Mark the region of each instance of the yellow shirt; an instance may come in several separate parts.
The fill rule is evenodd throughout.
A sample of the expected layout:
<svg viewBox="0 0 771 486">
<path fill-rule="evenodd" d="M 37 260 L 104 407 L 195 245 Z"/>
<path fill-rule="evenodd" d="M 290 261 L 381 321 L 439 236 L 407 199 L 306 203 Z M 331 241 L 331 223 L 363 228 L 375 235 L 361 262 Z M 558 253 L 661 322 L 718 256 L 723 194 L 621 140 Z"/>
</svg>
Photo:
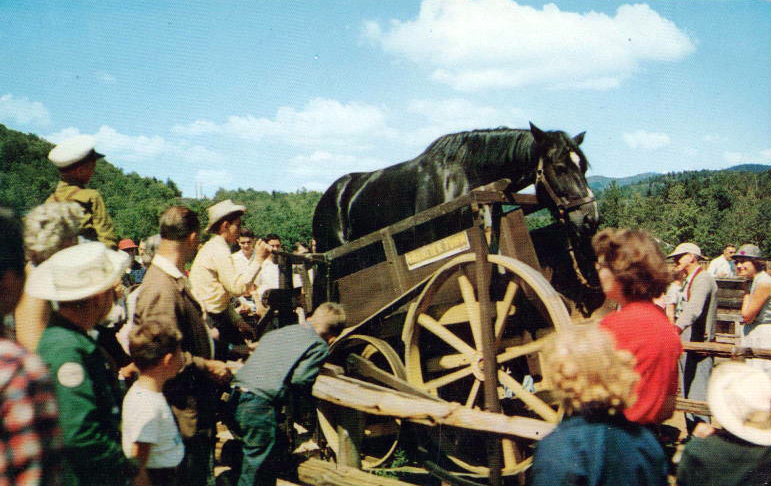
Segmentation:
<svg viewBox="0 0 771 486">
<path fill-rule="evenodd" d="M 71 201 L 76 202 L 83 207 L 85 214 L 84 220 L 82 221 L 80 234 L 85 237 L 91 239 L 95 238 L 109 247 L 114 249 L 117 244 L 113 223 L 99 192 L 93 189 L 88 189 L 62 181 L 59 181 L 53 193 L 45 202 L 64 202 Z"/>
<path fill-rule="evenodd" d="M 199 251 L 192 265 L 189 278 L 193 293 L 206 312 L 217 314 L 223 312 L 228 306 L 231 296 L 238 296 L 243 294 L 254 280 L 260 269 L 262 261 L 255 258 L 250 262 L 242 272 L 238 272 L 233 262 L 228 244 L 222 236 L 216 235 L 209 240 Z"/>
</svg>

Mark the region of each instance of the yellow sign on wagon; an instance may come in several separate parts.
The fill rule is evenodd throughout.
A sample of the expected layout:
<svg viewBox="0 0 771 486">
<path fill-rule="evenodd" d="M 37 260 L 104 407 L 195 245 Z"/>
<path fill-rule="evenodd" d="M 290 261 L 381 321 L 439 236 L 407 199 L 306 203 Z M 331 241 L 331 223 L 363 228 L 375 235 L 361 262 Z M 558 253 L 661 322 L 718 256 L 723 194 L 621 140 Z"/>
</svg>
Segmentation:
<svg viewBox="0 0 771 486">
<path fill-rule="evenodd" d="M 470 249 L 470 244 L 466 232 L 460 232 L 411 251 L 405 254 L 406 263 L 409 270 L 413 270 Z"/>
</svg>

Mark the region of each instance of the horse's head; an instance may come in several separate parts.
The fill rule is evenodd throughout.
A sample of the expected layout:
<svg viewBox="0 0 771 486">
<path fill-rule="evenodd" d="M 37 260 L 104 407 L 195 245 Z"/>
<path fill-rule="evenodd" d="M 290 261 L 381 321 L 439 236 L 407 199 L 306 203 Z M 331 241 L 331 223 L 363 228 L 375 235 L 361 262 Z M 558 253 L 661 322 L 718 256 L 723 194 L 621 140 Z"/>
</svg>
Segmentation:
<svg viewBox="0 0 771 486">
<path fill-rule="evenodd" d="M 530 127 L 534 142 L 533 151 L 534 159 L 538 161 L 536 185 L 536 192 L 540 201 L 548 207 L 562 221 L 570 225 L 578 237 L 589 238 L 596 232 L 599 218 L 597 203 L 585 177 L 589 162 L 579 147 L 584 137 L 584 131 L 572 138 L 561 131 L 544 132 L 531 123 Z"/>
</svg>

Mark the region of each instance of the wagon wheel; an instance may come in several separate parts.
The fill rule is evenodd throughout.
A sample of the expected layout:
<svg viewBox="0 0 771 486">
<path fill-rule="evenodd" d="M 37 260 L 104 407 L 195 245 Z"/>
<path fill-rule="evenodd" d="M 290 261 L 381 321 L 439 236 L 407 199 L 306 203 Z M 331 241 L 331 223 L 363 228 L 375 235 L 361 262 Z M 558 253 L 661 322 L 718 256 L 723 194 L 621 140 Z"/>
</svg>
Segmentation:
<svg viewBox="0 0 771 486">
<path fill-rule="evenodd" d="M 409 311 L 403 333 L 407 379 L 411 384 L 445 400 L 459 402 L 470 408 L 483 408 L 484 363 L 482 359 L 481 316 L 474 281 L 475 254 L 464 254 L 447 263 L 436 272 Z M 540 352 L 545 340 L 533 340 L 563 326 L 571 325 L 569 315 L 559 295 L 537 271 L 522 262 L 500 255 L 488 255 L 488 261 L 494 264 L 489 292 L 492 307 L 499 396 L 503 413 L 510 415 L 525 415 L 556 423 L 561 419 L 561 410 L 544 399 L 539 391 L 548 389 L 548 384 L 540 378 Z M 449 459 L 464 469 L 488 477 L 484 444 L 485 437 L 479 433 L 454 428 L 432 431 L 435 444 L 443 450 Z M 517 444 L 506 438 L 502 440 L 504 463 L 503 474 L 514 474 L 525 471 L 532 459 L 518 460 Z"/>
<path fill-rule="evenodd" d="M 383 386 L 388 386 L 388 376 L 395 376 L 402 380 L 406 379 L 405 369 L 399 356 L 386 341 L 366 335 L 350 335 L 335 343 L 329 361 L 344 367 L 348 376 Z M 360 453 L 362 454 L 362 468 L 375 468 L 386 462 L 396 449 L 401 427 L 401 421 L 392 417 L 363 414 L 364 420 L 363 435 Z M 317 409 L 320 427 L 329 445 L 337 456 L 339 449 L 339 444 L 337 432 L 338 419 L 341 408 L 326 402 L 320 402 Z"/>
</svg>

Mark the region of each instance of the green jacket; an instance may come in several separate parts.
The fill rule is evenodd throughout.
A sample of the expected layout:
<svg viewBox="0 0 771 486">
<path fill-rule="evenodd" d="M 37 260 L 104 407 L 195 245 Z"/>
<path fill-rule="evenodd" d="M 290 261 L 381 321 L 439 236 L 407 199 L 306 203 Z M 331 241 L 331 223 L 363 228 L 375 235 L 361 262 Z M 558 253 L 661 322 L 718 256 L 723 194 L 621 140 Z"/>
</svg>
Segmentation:
<svg viewBox="0 0 771 486">
<path fill-rule="evenodd" d="M 53 194 L 47 198 L 46 202 L 62 202 L 71 201 L 76 202 L 82 206 L 85 213 L 85 217 L 81 225 L 81 230 L 80 234 L 86 238 L 99 241 L 111 248 L 116 248 L 117 241 L 112 220 L 108 212 L 101 195 L 97 190 L 80 187 L 63 181 L 59 181 Z"/>
<path fill-rule="evenodd" d="M 90 336 L 55 312 L 38 345 L 38 353 L 49 369 L 55 385 L 55 391 L 59 409 L 59 424 L 62 432 L 65 476 L 63 483 L 67 485 L 123 485 L 134 477 L 137 471 L 135 463 L 126 458 L 122 450 L 120 431 L 120 393 L 115 373 L 106 354 Z"/>
</svg>

